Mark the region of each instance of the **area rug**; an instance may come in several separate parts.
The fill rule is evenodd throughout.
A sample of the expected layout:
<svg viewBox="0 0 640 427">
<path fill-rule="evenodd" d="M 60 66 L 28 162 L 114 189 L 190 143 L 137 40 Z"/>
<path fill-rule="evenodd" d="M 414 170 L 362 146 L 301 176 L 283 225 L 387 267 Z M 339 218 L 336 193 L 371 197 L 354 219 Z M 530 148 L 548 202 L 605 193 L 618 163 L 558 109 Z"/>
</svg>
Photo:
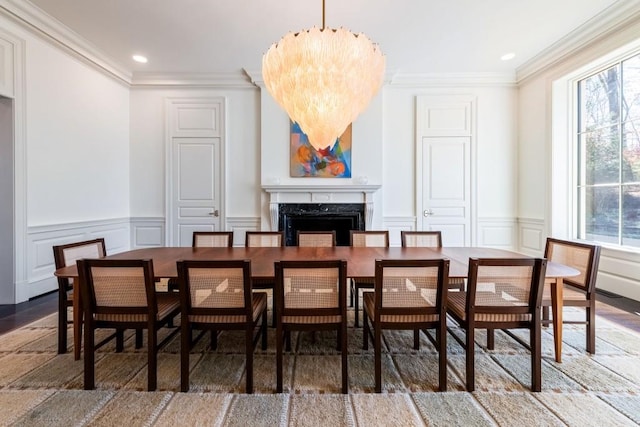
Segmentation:
<svg viewBox="0 0 640 427">
<path fill-rule="evenodd" d="M 550 328 L 543 331 L 542 393 L 530 392 L 530 354 L 504 333 L 497 332 L 495 349 L 489 352 L 485 346 L 485 335 L 479 331 L 476 338 L 476 392 L 465 392 L 465 351 L 448 335 L 448 392 L 438 392 L 438 353 L 428 339 L 422 335 L 419 350 L 413 350 L 413 333 L 392 331 L 384 333 L 382 363 L 383 393 L 374 393 L 374 362 L 372 345 L 368 350 L 362 350 L 362 329 L 350 327 L 348 333 L 349 395 L 340 394 L 341 357 L 336 348 L 336 335 L 328 332 L 292 334 L 292 351 L 284 357 L 284 393 L 275 393 L 275 331 L 270 329 L 267 350 L 256 349 L 254 360 L 254 395 L 245 394 L 244 333 L 225 332 L 219 337 L 217 350 L 212 350 L 206 335 L 190 354 L 190 392 L 180 393 L 180 338 L 179 333 L 160 353 L 158 359 L 158 391 L 147 393 L 146 349 L 134 349 L 133 334 L 127 334 L 124 352 L 115 354 L 113 344 L 100 349 L 96 356 L 96 391 L 83 391 L 83 361 L 73 361 L 72 353 L 56 355 L 57 321 L 55 313 L 22 328 L 0 336 L 0 425 L 33 426 L 163 426 L 190 425 L 241 426 L 530 426 L 640 425 L 640 335 L 600 318 L 597 323 L 597 355 L 585 353 L 585 329 L 576 325 L 565 325 L 562 364 L 553 360 L 553 338 Z"/>
</svg>

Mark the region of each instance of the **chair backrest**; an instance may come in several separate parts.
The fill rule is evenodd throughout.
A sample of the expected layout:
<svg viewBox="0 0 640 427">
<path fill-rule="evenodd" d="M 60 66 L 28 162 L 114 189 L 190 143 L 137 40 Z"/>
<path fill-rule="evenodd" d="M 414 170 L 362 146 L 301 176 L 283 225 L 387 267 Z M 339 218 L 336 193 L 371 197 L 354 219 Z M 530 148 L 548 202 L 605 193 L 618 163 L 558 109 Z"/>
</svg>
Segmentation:
<svg viewBox="0 0 640 427">
<path fill-rule="evenodd" d="M 280 261 L 275 263 L 276 285 L 275 289 L 277 306 L 283 316 L 306 316 L 339 315 L 346 316 L 346 260 L 311 260 L 309 261 Z"/>
<path fill-rule="evenodd" d="M 89 240 L 54 246 L 53 247 L 55 265 L 56 269 L 73 265 L 75 265 L 78 259 L 89 258 L 101 258 L 106 256 L 105 242 L 104 238 L 96 238 L 98 239 Z"/>
<path fill-rule="evenodd" d="M 233 243 L 233 231 L 226 232 L 204 231 L 199 232 L 195 231 L 197 232 L 193 232 L 193 238 L 192 247 L 232 247 Z"/>
<path fill-rule="evenodd" d="M 446 303 L 449 263 L 448 259 L 435 259 L 431 260 L 375 260 L 375 293 L 376 315 L 405 315 L 428 314 L 440 314 L 444 316 L 446 312 Z"/>
<path fill-rule="evenodd" d="M 219 260 L 215 261 L 195 260 L 187 260 L 177 262 L 180 289 L 181 309 L 193 321 L 198 319 L 193 316 L 219 315 L 224 316 L 233 316 L 238 315 L 247 316 L 247 320 L 252 319 L 252 301 L 251 264 L 250 260 Z"/>
<path fill-rule="evenodd" d="M 83 241 L 60 245 L 53 246 L 54 260 L 56 269 L 74 265 L 78 259 L 89 258 L 101 258 L 106 256 L 105 238 L 98 238 L 96 239 Z M 58 277 L 58 284 L 61 292 L 65 292 L 70 289 L 71 284 L 71 280 L 67 278 Z"/>
<path fill-rule="evenodd" d="M 350 230 L 350 240 L 351 246 L 356 247 L 389 247 L 389 232 L 385 230 L 383 231 L 368 231 Z"/>
<path fill-rule="evenodd" d="M 401 243 L 402 247 L 431 247 L 438 248 L 442 247 L 442 239 L 440 231 L 401 231 Z"/>
<path fill-rule="evenodd" d="M 491 314 L 499 316 L 493 318 L 485 317 L 485 319 L 499 320 L 501 315 L 528 314 L 530 317 L 522 317 L 522 320 L 532 320 L 532 316 L 540 311 L 547 260 L 539 258 L 487 258 L 483 259 L 471 258 L 469 262 L 468 285 L 466 307 L 467 315 L 472 317 L 476 314 Z M 513 321 L 513 316 L 508 319 Z"/>
<path fill-rule="evenodd" d="M 77 262 L 81 286 L 81 293 L 85 307 L 92 314 L 100 315 L 115 314 L 120 321 L 145 321 L 148 315 L 155 318 L 157 311 L 153 265 L 152 260 L 130 259 L 126 260 L 112 259 L 82 259 Z"/>
<path fill-rule="evenodd" d="M 331 247 L 336 246 L 336 231 L 297 231 L 297 238 L 298 246 L 303 247 Z"/>
<path fill-rule="evenodd" d="M 572 267 L 578 270 L 581 273 L 577 276 L 564 278 L 563 282 L 580 289 L 587 293 L 591 293 L 595 291 L 596 280 L 600 254 L 600 246 L 578 242 L 569 241 L 552 238 L 547 238 L 545 249 L 545 258 L 554 262 Z"/>
<path fill-rule="evenodd" d="M 245 239 L 245 247 L 275 247 L 284 246 L 284 233 L 277 231 L 270 232 L 262 231 L 247 231 Z"/>
</svg>

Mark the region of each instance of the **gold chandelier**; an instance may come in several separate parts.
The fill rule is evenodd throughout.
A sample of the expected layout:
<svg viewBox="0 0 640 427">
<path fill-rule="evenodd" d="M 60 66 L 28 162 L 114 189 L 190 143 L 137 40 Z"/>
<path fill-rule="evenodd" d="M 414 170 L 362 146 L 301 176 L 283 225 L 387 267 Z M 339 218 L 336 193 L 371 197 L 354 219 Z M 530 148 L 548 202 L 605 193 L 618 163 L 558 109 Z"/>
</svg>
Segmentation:
<svg viewBox="0 0 640 427">
<path fill-rule="evenodd" d="M 296 122 L 307 136 L 311 145 L 317 150 L 332 148 L 337 139 L 368 105 L 382 85 L 385 67 L 385 59 L 380 49 L 363 34 L 355 34 L 343 28 L 335 29 L 325 28 L 325 4 L 323 0 L 322 5 L 322 29 L 315 27 L 295 33 L 289 32 L 278 42 L 272 45 L 263 57 L 262 74 L 267 89 L 278 103 L 288 114 L 292 121 Z"/>
</svg>

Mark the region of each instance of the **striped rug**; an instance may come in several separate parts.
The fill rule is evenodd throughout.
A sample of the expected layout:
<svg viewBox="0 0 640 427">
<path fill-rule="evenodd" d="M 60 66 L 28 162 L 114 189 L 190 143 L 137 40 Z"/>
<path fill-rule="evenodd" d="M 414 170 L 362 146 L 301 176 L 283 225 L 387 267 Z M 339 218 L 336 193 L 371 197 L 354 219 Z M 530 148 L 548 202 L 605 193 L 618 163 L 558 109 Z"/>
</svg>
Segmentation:
<svg viewBox="0 0 640 427">
<path fill-rule="evenodd" d="M 373 350 L 362 351 L 362 329 L 348 328 L 349 395 L 340 394 L 340 357 L 336 349 L 335 335 L 330 333 L 292 334 L 293 350 L 284 360 L 284 394 L 275 394 L 275 333 L 270 329 L 268 350 L 256 350 L 254 362 L 255 395 L 244 394 L 245 376 L 243 333 L 222 333 L 217 351 L 211 350 L 206 336 L 190 354 L 191 386 L 189 393 L 180 393 L 180 334 L 160 353 L 158 361 L 158 392 L 146 392 L 146 351 L 134 349 L 132 333 L 127 335 L 124 352 L 115 354 L 113 345 L 100 350 L 96 358 L 96 391 L 83 391 L 83 361 L 74 361 L 71 354 L 56 355 L 56 316 L 52 315 L 0 337 L 0 425 L 49 426 L 173 426 L 178 425 L 263 426 L 471 426 L 610 425 L 620 426 L 640 424 L 640 335 L 599 318 L 597 324 L 597 354 L 592 356 L 584 352 L 584 328 L 565 325 L 563 363 L 557 364 L 553 358 L 553 339 L 550 330 L 543 330 L 543 388 L 541 393 L 530 393 L 530 359 L 528 353 L 503 333 L 497 332 L 495 351 L 486 351 L 484 334 L 478 333 L 476 347 L 476 392 L 469 393 L 464 390 L 464 350 L 452 339 L 448 339 L 448 393 L 437 392 L 438 357 L 433 345 L 423 336 L 420 351 L 412 350 L 413 335 L 409 332 L 389 332 L 384 334 L 383 375 L 383 394 L 374 394 Z"/>
</svg>

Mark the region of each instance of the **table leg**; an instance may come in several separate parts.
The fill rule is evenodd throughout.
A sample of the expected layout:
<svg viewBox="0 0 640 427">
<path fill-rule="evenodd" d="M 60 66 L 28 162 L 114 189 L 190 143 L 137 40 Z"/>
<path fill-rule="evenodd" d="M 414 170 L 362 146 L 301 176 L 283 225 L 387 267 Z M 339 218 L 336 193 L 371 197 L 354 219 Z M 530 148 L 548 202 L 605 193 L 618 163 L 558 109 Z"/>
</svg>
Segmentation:
<svg viewBox="0 0 640 427">
<path fill-rule="evenodd" d="M 83 306 L 80 294 L 80 288 L 79 279 L 76 279 L 73 288 L 73 331 L 74 353 L 74 359 L 79 360 L 81 356 L 82 334 L 83 312 Z"/>
<path fill-rule="evenodd" d="M 556 278 L 551 284 L 551 294 L 552 310 L 553 322 L 554 342 L 555 358 L 556 362 L 561 363 L 562 355 L 562 345 L 563 299 L 563 278 Z"/>
</svg>

